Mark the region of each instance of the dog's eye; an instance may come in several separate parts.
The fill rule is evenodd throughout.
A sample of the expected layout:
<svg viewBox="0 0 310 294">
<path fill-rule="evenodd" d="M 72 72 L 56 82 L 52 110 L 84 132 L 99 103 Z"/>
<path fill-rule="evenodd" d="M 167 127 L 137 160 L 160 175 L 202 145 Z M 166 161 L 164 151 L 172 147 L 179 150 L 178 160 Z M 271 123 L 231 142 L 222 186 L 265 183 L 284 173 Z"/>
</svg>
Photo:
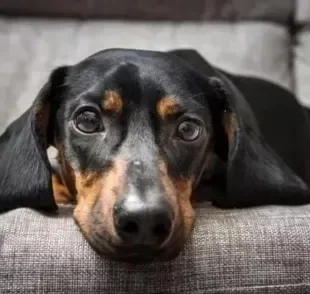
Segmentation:
<svg viewBox="0 0 310 294">
<path fill-rule="evenodd" d="M 183 140 L 188 141 L 193 141 L 197 139 L 201 133 L 201 125 L 194 121 L 188 120 L 180 123 L 177 128 L 176 135 Z"/>
<path fill-rule="evenodd" d="M 84 133 L 92 133 L 102 131 L 103 128 L 102 121 L 98 113 L 94 111 L 89 110 L 85 110 L 77 115 L 75 119 L 75 125 L 77 129 Z"/>
</svg>

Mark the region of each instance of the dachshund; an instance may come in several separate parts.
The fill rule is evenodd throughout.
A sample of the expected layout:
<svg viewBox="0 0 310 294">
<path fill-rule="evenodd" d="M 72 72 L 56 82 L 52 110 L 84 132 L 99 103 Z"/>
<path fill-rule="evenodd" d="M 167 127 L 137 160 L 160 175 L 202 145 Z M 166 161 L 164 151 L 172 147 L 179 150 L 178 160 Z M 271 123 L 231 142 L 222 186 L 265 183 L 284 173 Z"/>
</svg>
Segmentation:
<svg viewBox="0 0 310 294">
<path fill-rule="evenodd" d="M 310 203 L 310 111 L 300 104 L 294 95 L 280 86 L 259 78 L 231 74 L 211 65 L 197 51 L 190 49 L 182 49 L 165 52 L 127 49 L 108 49 L 94 54 L 75 65 L 61 66 L 54 70 L 29 109 L 9 126 L 0 138 L 0 210 L 5 211 L 22 207 L 53 211 L 62 203 L 75 204 L 73 217 L 84 237 L 96 252 L 111 259 L 128 262 L 143 262 L 171 260 L 180 253 L 194 226 L 195 220 L 195 202 L 200 201 L 211 201 L 213 205 L 223 208 L 238 208 L 262 205 L 302 205 Z M 50 163 L 46 150 L 51 146 L 57 149 L 57 166 Z"/>
</svg>

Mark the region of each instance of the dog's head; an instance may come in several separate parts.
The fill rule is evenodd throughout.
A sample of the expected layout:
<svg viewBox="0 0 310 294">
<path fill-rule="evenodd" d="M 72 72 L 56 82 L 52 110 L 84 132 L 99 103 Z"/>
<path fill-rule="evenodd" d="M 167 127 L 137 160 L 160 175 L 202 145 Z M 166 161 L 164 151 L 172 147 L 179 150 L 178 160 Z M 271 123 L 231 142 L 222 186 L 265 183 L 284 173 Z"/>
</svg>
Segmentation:
<svg viewBox="0 0 310 294">
<path fill-rule="evenodd" d="M 270 204 L 277 196 L 286 199 L 304 199 L 307 190 L 306 186 L 277 156 L 262 140 L 248 105 L 235 87 L 222 75 L 211 70 L 209 76 L 205 76 L 180 58 L 170 53 L 118 49 L 100 52 L 75 65 L 58 68 L 53 72 L 29 110 L 11 125 L 0 139 L 0 168 L 2 176 L 0 180 L 0 203 L 2 210 L 24 206 L 40 208 L 56 208 L 51 183 L 51 170 L 45 150 L 52 145 L 58 149 L 62 176 L 76 203 L 74 217 L 84 236 L 96 251 L 116 259 L 137 260 L 170 259 L 180 251 L 194 224 L 195 215 L 193 207 L 194 191 L 204 178 L 210 178 L 214 170 L 214 158 L 218 158 L 225 166 L 224 174 L 226 191 L 224 198 L 214 200 L 229 206 L 243 206 L 261 202 Z"/>
</svg>

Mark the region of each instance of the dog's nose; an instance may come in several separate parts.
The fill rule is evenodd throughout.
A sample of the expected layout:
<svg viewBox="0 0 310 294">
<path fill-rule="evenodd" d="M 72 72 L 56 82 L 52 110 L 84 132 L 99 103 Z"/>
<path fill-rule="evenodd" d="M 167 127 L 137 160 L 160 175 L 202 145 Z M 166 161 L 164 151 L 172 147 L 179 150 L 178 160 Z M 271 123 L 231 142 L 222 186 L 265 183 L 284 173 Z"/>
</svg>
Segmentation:
<svg viewBox="0 0 310 294">
<path fill-rule="evenodd" d="M 138 199 L 132 200 L 128 199 L 118 204 L 114 208 L 114 218 L 116 230 L 118 234 L 122 239 L 126 245 L 140 245 L 157 246 L 164 242 L 170 234 L 173 220 L 173 212 L 167 203 L 145 203 Z"/>
</svg>

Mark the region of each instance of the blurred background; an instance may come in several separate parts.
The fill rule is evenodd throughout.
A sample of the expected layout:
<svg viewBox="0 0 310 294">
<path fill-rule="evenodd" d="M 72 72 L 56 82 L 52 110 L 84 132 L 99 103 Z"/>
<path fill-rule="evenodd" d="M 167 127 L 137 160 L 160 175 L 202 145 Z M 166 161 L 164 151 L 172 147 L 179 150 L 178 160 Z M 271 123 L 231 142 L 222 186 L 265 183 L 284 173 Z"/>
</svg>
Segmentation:
<svg viewBox="0 0 310 294">
<path fill-rule="evenodd" d="M 256 76 L 271 80 L 295 92 L 300 102 L 310 107 L 310 0 L 153 0 L 0 0 L 0 134 L 7 124 L 20 115 L 30 104 L 54 67 L 66 64 L 72 64 L 99 50 L 116 47 L 161 50 L 180 48 L 194 48 L 213 64 L 231 72 Z"/>
</svg>

